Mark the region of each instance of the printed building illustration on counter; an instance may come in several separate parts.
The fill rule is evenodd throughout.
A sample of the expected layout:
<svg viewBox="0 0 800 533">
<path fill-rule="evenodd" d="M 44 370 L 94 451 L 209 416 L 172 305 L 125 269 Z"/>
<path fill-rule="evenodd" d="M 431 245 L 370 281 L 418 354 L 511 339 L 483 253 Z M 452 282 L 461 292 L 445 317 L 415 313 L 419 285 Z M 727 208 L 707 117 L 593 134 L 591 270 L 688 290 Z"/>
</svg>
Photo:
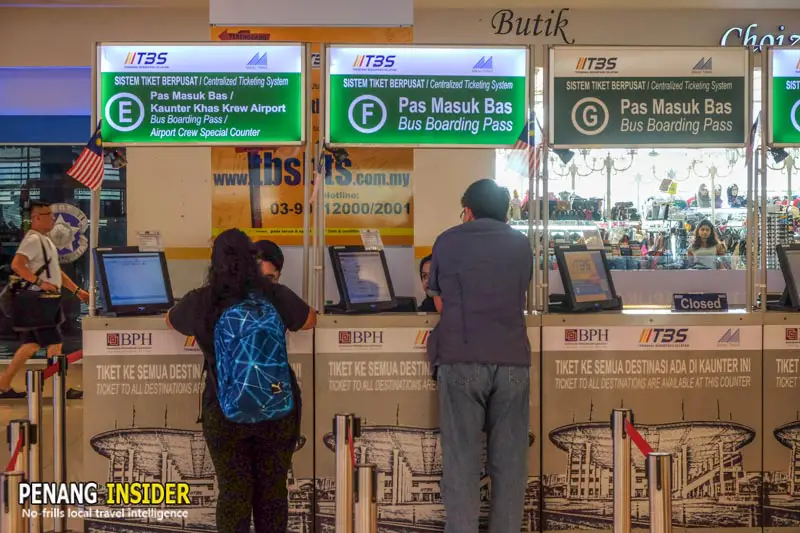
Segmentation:
<svg viewBox="0 0 800 533">
<path fill-rule="evenodd" d="M 700 420 L 657 424 L 636 423 L 637 429 L 654 450 L 672 454 L 673 522 L 676 526 L 696 528 L 743 527 L 760 527 L 762 522 L 759 500 L 762 473 L 745 469 L 742 452 L 757 436 L 754 429 L 732 421 L 717 420 L 707 421 Z M 609 529 L 613 522 L 613 447 L 610 422 L 590 421 L 574 423 L 554 429 L 549 433 L 550 441 L 566 454 L 566 474 L 551 474 L 543 476 L 545 530 L 584 529 Z M 634 448 L 632 452 L 633 464 L 632 510 L 634 527 L 649 528 L 649 506 L 644 455 Z"/>
<path fill-rule="evenodd" d="M 408 533 L 422 531 L 444 531 L 445 515 L 441 494 L 442 459 L 439 430 L 396 425 L 371 425 L 363 420 L 360 438 L 355 439 L 355 448 L 356 463 L 368 463 L 377 465 L 377 480 L 378 532 L 383 533 Z M 328 478 L 317 479 L 317 531 L 321 533 L 333 533 L 335 509 L 335 480 Z M 522 531 L 539 531 L 539 519 L 540 483 L 538 477 L 529 477 L 526 495 Z M 481 473 L 480 494 L 482 521 L 485 525 L 491 498 L 491 485 L 485 466 Z M 328 432 L 322 439 L 325 446 L 332 454 L 335 450 L 335 435 Z M 529 445 L 534 446 L 534 435 L 530 433 Z"/>
<path fill-rule="evenodd" d="M 216 477 L 210 455 L 201 431 L 167 428 L 167 414 L 165 408 L 165 427 L 135 427 L 135 408 L 131 427 L 111 430 L 91 437 L 90 442 L 95 452 L 108 459 L 108 482 L 181 482 L 190 484 L 189 498 L 191 502 L 187 519 L 179 520 L 164 519 L 159 521 L 134 515 L 130 517 L 98 520 L 85 520 L 84 532 L 88 533 L 157 532 L 175 531 L 178 527 L 181 531 L 206 533 L 216 529 L 215 517 L 217 496 Z M 312 532 L 314 479 L 297 479 L 290 468 L 287 484 L 289 492 L 289 533 L 308 533 Z M 306 442 L 306 437 L 300 436 L 296 450 L 302 449 Z"/>
<path fill-rule="evenodd" d="M 772 472 L 765 472 L 764 479 L 764 527 L 800 527 L 800 413 L 798 413 L 798 420 L 784 425 L 773 430 L 774 438 L 791 452 L 787 454 L 786 471 Z"/>
</svg>

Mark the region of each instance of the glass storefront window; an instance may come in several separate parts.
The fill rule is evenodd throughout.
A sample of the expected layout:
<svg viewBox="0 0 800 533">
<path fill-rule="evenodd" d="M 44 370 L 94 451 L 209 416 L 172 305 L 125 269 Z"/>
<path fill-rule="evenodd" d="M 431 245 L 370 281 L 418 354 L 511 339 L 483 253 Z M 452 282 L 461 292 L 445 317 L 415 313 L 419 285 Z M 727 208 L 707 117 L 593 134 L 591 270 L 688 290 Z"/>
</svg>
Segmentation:
<svg viewBox="0 0 800 533">
<path fill-rule="evenodd" d="M 618 271 L 738 271 L 742 273 L 706 290 L 723 292 L 726 284 L 741 285 L 732 292 L 744 292 L 747 182 L 745 150 L 705 149 L 629 149 L 553 151 L 549 153 L 549 198 L 542 204 L 550 213 L 549 233 L 551 246 L 559 243 L 598 246 L 598 239 L 607 252 L 611 269 Z M 795 192 L 800 186 L 791 179 L 800 169 L 800 153 L 789 150 L 768 152 L 769 168 L 767 190 L 768 213 L 767 262 L 769 269 L 779 269 L 774 249 L 776 244 L 793 242 L 800 217 Z M 511 222 L 522 231 L 527 231 L 528 199 L 528 170 L 518 151 L 498 150 L 496 160 L 496 179 L 520 199 L 520 209 L 511 209 L 521 220 Z M 681 288 L 681 280 L 666 284 L 664 295 L 649 302 L 647 297 L 634 297 L 635 303 L 667 303 L 667 292 L 704 289 L 703 282 L 693 286 L 684 275 L 685 286 Z M 756 71 L 753 80 L 755 101 L 753 121 L 761 109 L 760 71 Z M 538 117 L 545 111 L 540 92 L 535 98 L 534 109 Z M 543 87 L 543 72 L 536 72 L 536 87 Z M 701 239 L 709 225 L 714 239 Z M 556 268 L 551 253 L 550 268 Z M 537 131 L 536 142 L 540 140 L 541 131 Z"/>
<path fill-rule="evenodd" d="M 72 214 L 81 213 L 88 217 L 90 213 L 90 191 L 65 174 L 84 146 L 43 145 L 39 146 L 0 146 L 0 284 L 5 285 L 11 272 L 10 265 L 16 250 L 30 223 L 28 207 L 32 201 L 43 201 L 53 204 L 68 204 L 65 213 Z M 104 246 L 124 246 L 126 242 L 126 172 L 124 168 L 118 169 L 106 164 L 100 206 L 99 241 Z M 86 288 L 89 282 L 90 241 L 91 229 L 85 230 L 86 246 L 82 253 L 74 251 L 80 243 L 68 221 L 73 219 L 68 215 L 60 222 L 57 215 L 56 224 L 61 233 L 55 241 L 71 252 L 61 256 L 62 268 L 79 285 Z M 64 338 L 64 350 L 68 353 L 81 347 L 81 318 L 87 314 L 88 308 L 73 297 L 65 297 L 64 308 L 67 320 L 63 328 Z M 12 331 L 8 320 L 0 318 L 0 357 L 11 356 L 18 346 L 16 334 Z"/>
</svg>

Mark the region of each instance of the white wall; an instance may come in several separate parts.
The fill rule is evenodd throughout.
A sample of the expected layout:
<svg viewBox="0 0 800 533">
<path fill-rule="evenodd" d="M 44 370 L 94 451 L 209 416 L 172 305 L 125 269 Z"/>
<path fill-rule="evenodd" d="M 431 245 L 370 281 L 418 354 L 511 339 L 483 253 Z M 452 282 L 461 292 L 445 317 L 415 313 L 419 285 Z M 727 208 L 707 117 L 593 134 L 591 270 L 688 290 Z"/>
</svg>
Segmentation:
<svg viewBox="0 0 800 533">
<path fill-rule="evenodd" d="M 210 149 L 204 148 L 129 148 L 127 173 L 128 213 L 128 239 L 130 244 L 136 244 L 136 232 L 144 230 L 160 230 L 167 248 L 175 291 L 180 294 L 201 282 L 211 233 Z M 91 66 L 94 43 L 101 41 L 209 41 L 208 10 L 136 9 L 100 8 L 83 9 L 29 8 L 0 8 L 0 66 Z"/>
</svg>

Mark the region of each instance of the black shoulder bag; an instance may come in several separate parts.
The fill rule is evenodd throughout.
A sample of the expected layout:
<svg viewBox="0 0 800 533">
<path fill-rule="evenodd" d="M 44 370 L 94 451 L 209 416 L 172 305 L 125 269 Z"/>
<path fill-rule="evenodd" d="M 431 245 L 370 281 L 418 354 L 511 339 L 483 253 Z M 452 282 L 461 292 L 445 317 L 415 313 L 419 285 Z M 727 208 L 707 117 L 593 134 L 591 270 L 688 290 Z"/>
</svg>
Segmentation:
<svg viewBox="0 0 800 533">
<path fill-rule="evenodd" d="M 20 331 L 25 331 L 55 327 L 63 321 L 63 314 L 61 310 L 61 293 L 57 294 L 30 290 L 32 283 L 13 276 L 0 295 L 0 312 L 13 321 L 13 329 Z M 40 244 L 45 264 L 34 272 L 37 278 L 44 272 L 51 278 L 50 265 L 50 258 L 45 248 L 43 239 L 40 235 Z"/>
</svg>

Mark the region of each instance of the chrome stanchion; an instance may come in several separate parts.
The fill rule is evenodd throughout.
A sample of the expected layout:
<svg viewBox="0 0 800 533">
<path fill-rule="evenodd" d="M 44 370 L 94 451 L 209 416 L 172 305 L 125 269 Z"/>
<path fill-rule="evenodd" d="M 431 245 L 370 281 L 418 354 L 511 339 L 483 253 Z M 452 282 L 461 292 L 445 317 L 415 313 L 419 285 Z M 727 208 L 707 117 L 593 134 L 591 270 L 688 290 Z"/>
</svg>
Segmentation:
<svg viewBox="0 0 800 533">
<path fill-rule="evenodd" d="M 369 465 L 363 464 L 357 466 L 356 486 L 355 497 L 355 533 L 377 533 L 377 474 L 376 465 Z"/>
<path fill-rule="evenodd" d="M 647 456 L 647 470 L 650 505 L 650 533 L 672 533 L 672 486 L 671 479 L 672 457 L 670 453 L 654 452 Z"/>
<path fill-rule="evenodd" d="M 0 526 L 0 530 L 4 533 L 25 533 L 25 529 L 26 522 L 23 516 L 22 507 L 19 503 L 19 493 L 20 485 L 23 480 L 23 472 L 19 471 L 0 473 Z"/>
<path fill-rule="evenodd" d="M 43 481 L 42 457 L 42 407 L 43 371 L 38 369 L 29 369 L 26 373 L 26 384 L 28 403 L 28 418 L 30 425 L 30 439 L 28 459 L 27 476 L 29 482 L 36 483 Z M 43 533 L 42 507 L 38 505 L 30 505 L 29 533 Z"/>
<path fill-rule="evenodd" d="M 23 480 L 28 480 L 28 469 L 31 427 L 29 421 L 24 419 L 16 419 L 10 421 L 7 429 L 7 439 L 9 446 L 10 456 L 13 456 L 19 441 L 22 440 L 22 444 L 17 457 L 16 463 L 13 467 L 15 471 L 23 472 Z"/>
<path fill-rule="evenodd" d="M 336 414 L 334 420 L 335 452 L 336 461 L 335 476 L 335 533 L 353 533 L 354 493 L 353 479 L 354 467 L 351 452 L 348 445 L 348 439 L 358 437 L 360 432 L 360 421 L 352 414 Z"/>
<path fill-rule="evenodd" d="M 57 372 L 52 376 L 53 384 L 53 453 L 54 483 L 59 484 L 67 482 L 66 467 L 66 378 L 68 361 L 66 355 L 57 355 L 53 361 L 57 366 Z M 54 533 L 64 533 L 67 529 L 67 509 L 65 505 L 55 505 L 54 514 Z"/>
<path fill-rule="evenodd" d="M 611 422 L 613 449 L 613 533 L 631 533 L 631 440 L 626 429 L 626 421 L 633 423 L 633 412 L 629 409 L 614 409 L 612 413 Z"/>
</svg>

